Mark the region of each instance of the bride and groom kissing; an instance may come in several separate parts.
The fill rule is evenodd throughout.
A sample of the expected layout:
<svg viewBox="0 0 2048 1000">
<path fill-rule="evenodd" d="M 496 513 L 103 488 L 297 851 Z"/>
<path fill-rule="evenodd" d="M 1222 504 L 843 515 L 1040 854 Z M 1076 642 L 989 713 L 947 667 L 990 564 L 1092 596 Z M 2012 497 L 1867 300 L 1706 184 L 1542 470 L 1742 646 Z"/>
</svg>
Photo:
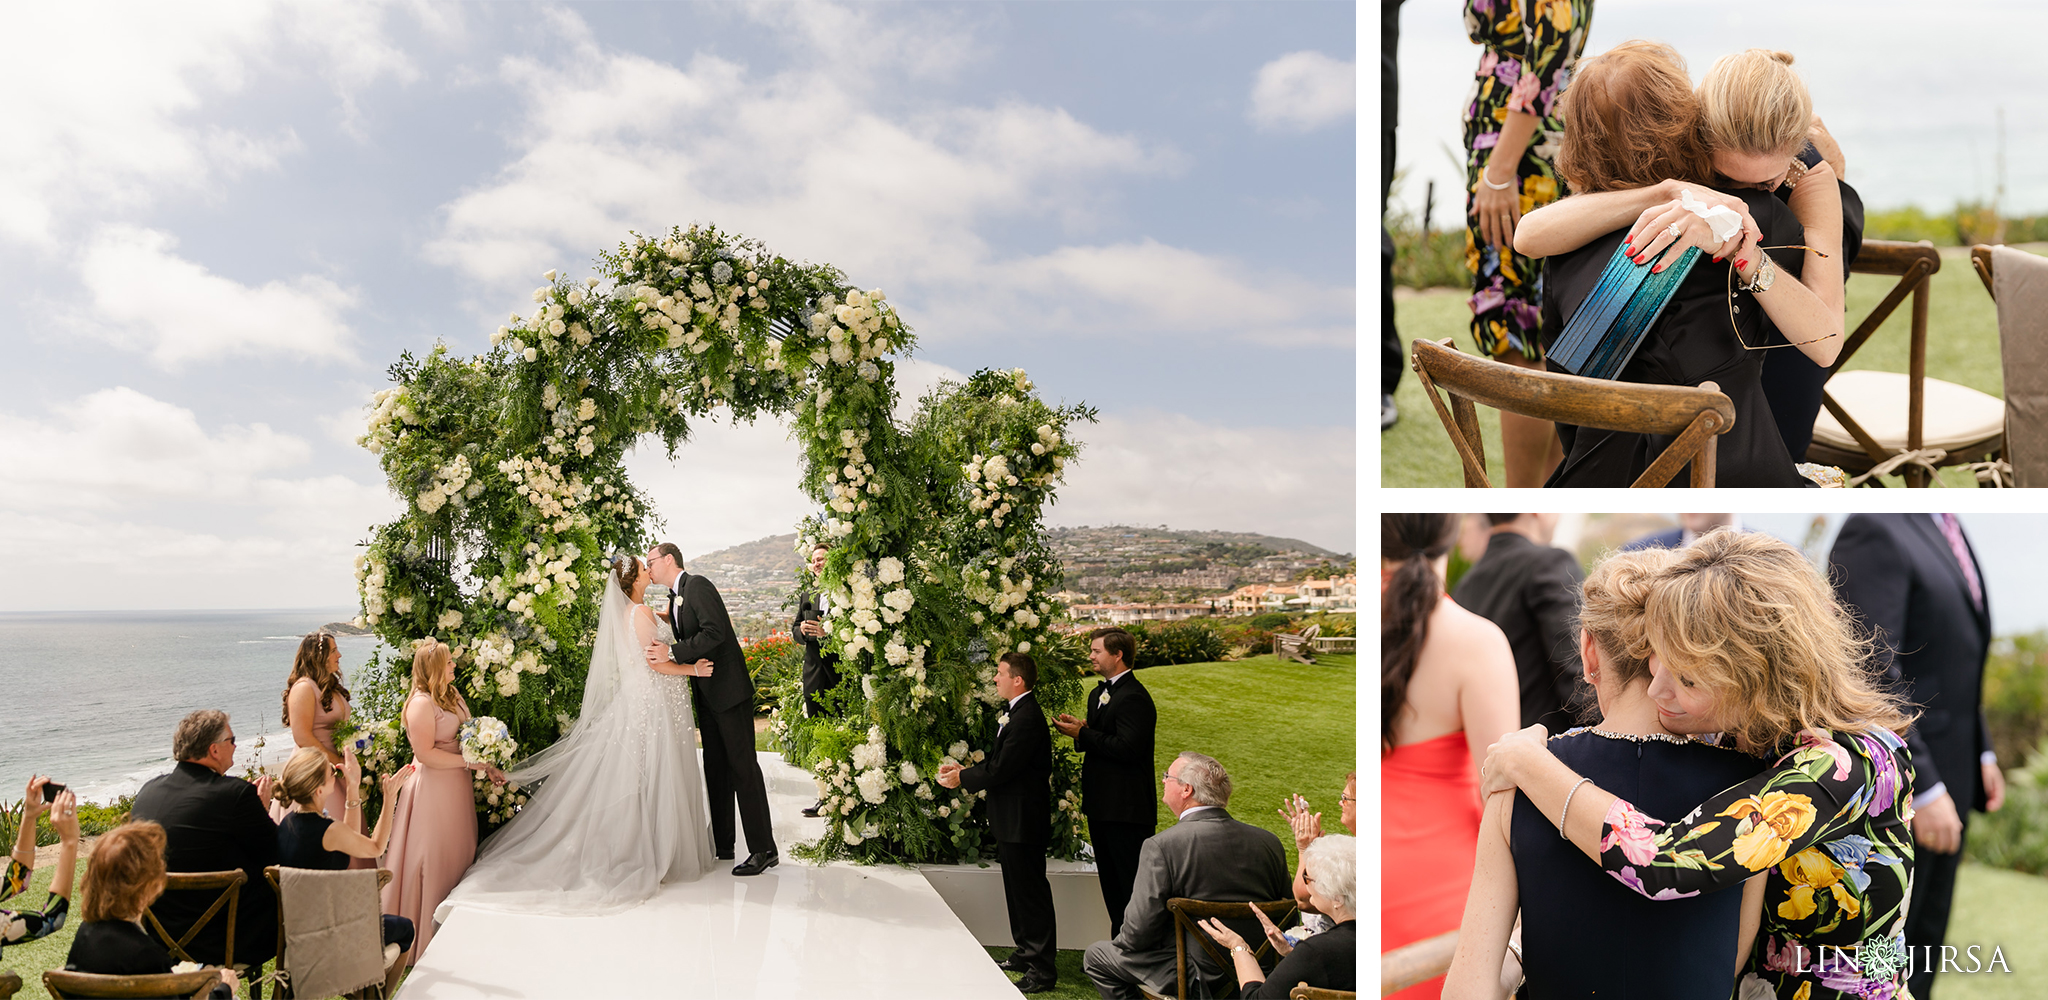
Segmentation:
<svg viewBox="0 0 2048 1000">
<path fill-rule="evenodd" d="M 579 717 L 561 740 L 513 768 L 508 777 L 524 785 L 546 779 L 517 817 L 481 845 L 475 864 L 435 914 L 437 920 L 460 905 L 531 912 L 582 914 L 616 911 L 653 897 L 664 883 L 696 880 L 717 861 L 734 858 L 736 804 L 749 855 L 731 870 L 737 876 L 757 875 L 778 864 L 764 778 L 754 751 L 753 683 L 726 607 L 711 580 L 686 572 L 678 546 L 664 541 L 641 558 L 623 554 L 614 559 L 602 603 Z M 645 604 L 646 590 L 658 582 L 670 592 L 663 610 Z M 697 733 L 703 736 L 703 768 L 697 766 Z"/>
</svg>

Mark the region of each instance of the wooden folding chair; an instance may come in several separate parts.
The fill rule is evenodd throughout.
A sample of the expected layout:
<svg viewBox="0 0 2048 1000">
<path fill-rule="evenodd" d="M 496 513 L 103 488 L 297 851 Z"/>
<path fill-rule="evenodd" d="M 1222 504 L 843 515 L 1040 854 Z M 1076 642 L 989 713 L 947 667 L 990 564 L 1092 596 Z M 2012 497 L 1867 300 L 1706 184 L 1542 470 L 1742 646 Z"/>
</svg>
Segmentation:
<svg viewBox="0 0 2048 1000">
<path fill-rule="evenodd" d="M 19 976 L 11 970 L 0 970 L 0 1000 L 7 1000 L 18 993 L 22 985 L 22 981 Z"/>
<path fill-rule="evenodd" d="M 222 981 L 216 968 L 194 972 L 123 976 L 54 970 L 43 973 L 43 985 L 51 998 L 104 998 L 108 1000 L 132 1000 L 173 997 L 204 998 Z"/>
<path fill-rule="evenodd" d="M 270 885 L 277 900 L 278 924 L 278 940 L 274 965 L 279 974 L 277 987 L 273 995 L 278 1000 L 285 1000 L 293 995 L 288 978 L 282 974 L 286 966 L 286 950 L 287 946 L 285 912 L 286 902 L 280 879 L 281 866 L 271 865 L 264 869 L 265 878 Z M 387 967 L 387 979 L 385 985 L 362 991 L 362 996 L 373 992 L 378 999 L 388 996 L 391 991 L 390 971 Z M 377 872 L 378 887 L 380 891 L 394 879 L 392 870 L 379 868 Z M 404 957 L 402 952 L 394 962 L 402 967 Z"/>
<path fill-rule="evenodd" d="M 1357 996 L 1356 992 L 1312 987 L 1303 982 L 1290 989 L 1289 1000 L 1353 1000 Z"/>
<path fill-rule="evenodd" d="M 1929 244 L 1865 239 L 1852 273 L 1897 276 L 1898 283 L 1847 338 L 1824 389 L 1822 413 L 1818 416 L 1805 460 L 1838 467 L 1872 485 L 1883 485 L 1877 476 L 1896 470 L 1910 487 L 1929 486 L 1934 468 L 1994 461 L 2003 451 L 2004 402 L 1986 394 L 1925 375 L 1931 275 L 1940 269 L 1940 253 Z M 1843 366 L 1911 294 L 1908 373 L 1867 370 L 1841 371 Z"/>
<path fill-rule="evenodd" d="M 1526 369 L 1458 352 L 1448 338 L 1440 342 L 1417 339 L 1412 346 L 1412 366 L 1461 458 L 1467 487 L 1488 487 L 1483 444 L 1474 404 L 1583 427 L 1673 436 L 1674 440 L 1631 485 L 1637 487 L 1664 487 L 1690 462 L 1690 484 L 1698 488 L 1715 486 L 1717 437 L 1732 428 L 1736 416 L 1731 401 L 1711 381 L 1695 387 L 1637 384 Z M 1448 409 L 1438 392 L 1439 386 L 1452 397 Z"/>
<path fill-rule="evenodd" d="M 1440 935 L 1411 943 L 1381 955 L 1381 995 L 1386 996 L 1446 974 L 1449 968 L 1456 949 L 1458 932 L 1454 930 Z"/>
<path fill-rule="evenodd" d="M 1174 896 L 1168 900 L 1167 909 L 1173 917 L 1175 928 L 1177 983 L 1177 999 L 1184 1000 L 1188 997 L 1189 964 L 1187 941 L 1192 937 L 1224 972 L 1228 981 L 1235 983 L 1234 962 L 1198 924 L 1201 919 L 1240 919 L 1246 912 L 1247 902 L 1214 902 Z M 1253 903 L 1278 926 L 1284 926 L 1299 908 L 1293 898 Z M 1271 954 L 1271 942 L 1262 940 L 1253 954 L 1256 959 Z M 1224 995 L 1236 994 L 1238 988 L 1234 984 Z"/>
<path fill-rule="evenodd" d="M 238 869 L 229 871 L 198 873 L 168 873 L 165 892 L 186 891 L 221 890 L 220 894 L 181 936 L 174 938 L 155 915 L 153 906 L 143 912 L 148 929 L 157 935 L 176 959 L 183 961 L 196 961 L 185 948 L 225 907 L 225 942 L 222 966 L 232 967 L 240 890 L 247 881 L 246 873 Z"/>
</svg>

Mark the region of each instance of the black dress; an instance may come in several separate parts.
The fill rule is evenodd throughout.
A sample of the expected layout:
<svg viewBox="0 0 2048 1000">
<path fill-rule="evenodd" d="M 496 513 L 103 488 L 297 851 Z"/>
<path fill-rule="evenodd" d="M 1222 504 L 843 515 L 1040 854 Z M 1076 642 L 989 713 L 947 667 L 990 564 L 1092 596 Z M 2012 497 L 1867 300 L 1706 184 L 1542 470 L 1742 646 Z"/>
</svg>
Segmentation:
<svg viewBox="0 0 2048 1000">
<path fill-rule="evenodd" d="M 1802 487 L 1814 485 L 1797 472 L 1761 386 L 1765 355 L 1783 351 L 1744 350 L 1731 324 L 1727 285 L 1732 260 L 1716 264 L 1704 256 L 1696 262 L 1620 377 L 1621 382 L 1693 386 L 1712 380 L 1735 406 L 1735 424 L 1717 440 L 1717 487 Z M 1629 487 L 1672 441 L 1672 437 L 1557 425 L 1566 455 L 1545 485 L 1549 487 Z M 1543 307 L 1543 335 L 1546 352 L 1596 285 L 1606 265 L 1629 231 L 1621 228 L 1571 252 L 1548 259 Z M 1752 189 L 1726 192 L 1743 199 L 1761 229 L 1766 246 L 1801 244 L 1804 230 L 1789 208 L 1773 195 Z M 1743 342 L 1755 347 L 1764 346 L 1770 327 L 1754 295 L 1737 290 L 1734 303 Z M 1772 251 L 1781 267 L 1803 256 L 1803 250 Z M 1672 478 L 1671 486 L 1689 485 L 1689 467 Z M 1797 280 L 1791 273 L 1779 280 Z"/>
<path fill-rule="evenodd" d="M 324 835 L 333 822 L 324 815 L 294 811 L 278 824 L 280 866 L 316 870 L 345 870 L 351 860 L 346 853 L 328 850 L 323 847 Z M 398 944 L 402 950 L 409 950 L 416 935 L 416 929 L 412 921 L 406 917 L 387 914 L 382 916 L 382 943 Z"/>
<path fill-rule="evenodd" d="M 65 970 L 111 976 L 137 976 L 171 973 L 174 967 L 171 953 L 137 922 L 119 920 L 86 921 L 80 925 L 67 956 Z M 209 996 L 215 998 L 229 998 L 233 996 L 224 982 L 215 986 Z"/>
<path fill-rule="evenodd" d="M 1802 460 L 1811 443 L 1813 425 L 1822 406 L 1823 386 L 1832 373 L 1790 346 L 1767 351 L 1762 376 L 1763 389 L 1790 455 Z M 1859 192 L 1845 181 L 1837 181 L 1843 214 L 1841 267 L 1845 280 L 1860 251 L 1864 228 L 1865 211 Z M 1823 159 L 1810 142 L 1798 158 L 1806 167 L 1814 167 Z M 1780 346 L 1790 343 L 1774 325 L 1769 326 L 1767 343 Z M 1799 277 L 1804 255 L 1791 262 L 1781 260 L 1789 277 Z M 1780 188 L 1775 194 L 1781 201 L 1789 197 L 1789 189 Z"/>
<path fill-rule="evenodd" d="M 1588 997 L 1657 1000 L 1725 1000 L 1733 994 L 1741 894 L 1739 890 L 1660 900 L 1648 899 L 1591 863 L 1518 791 L 1510 831 L 1523 917 L 1523 950 L 1528 1000 Z M 1582 727 L 1551 738 L 1548 749 L 1578 775 L 1655 815 L 1677 816 L 1721 790 L 1749 779 L 1766 768 L 1763 759 L 1698 742 L 1602 735 Z"/>
<path fill-rule="evenodd" d="M 1316 988 L 1349 992 L 1355 991 L 1357 974 L 1356 931 L 1355 921 L 1347 920 L 1304 940 L 1276 965 L 1264 981 L 1240 989 L 1239 998 L 1286 998 L 1297 984 L 1303 983 Z"/>
</svg>

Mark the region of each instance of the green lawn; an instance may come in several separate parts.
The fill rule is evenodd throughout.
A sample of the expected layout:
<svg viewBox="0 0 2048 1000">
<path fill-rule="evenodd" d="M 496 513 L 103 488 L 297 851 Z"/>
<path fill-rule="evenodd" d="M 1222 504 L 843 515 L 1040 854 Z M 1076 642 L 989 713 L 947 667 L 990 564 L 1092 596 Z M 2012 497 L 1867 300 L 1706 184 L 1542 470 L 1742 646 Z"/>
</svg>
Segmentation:
<svg viewBox="0 0 2048 1000">
<path fill-rule="evenodd" d="M 1934 992 L 1942 1000 L 2032 1000 L 2048 995 L 2048 943 L 2040 929 L 2048 919 L 2048 878 L 1966 862 L 1961 866 L 1948 934 L 1948 943 L 1958 949 L 1955 959 L 1961 969 L 1968 970 L 1967 948 L 1978 945 L 1979 973 L 1937 973 Z M 2002 951 L 2004 969 L 1989 969 L 1994 947 Z"/>
<path fill-rule="evenodd" d="M 2002 376 L 1995 306 L 1966 258 L 1945 250 L 1941 269 L 1931 279 L 1927 369 L 1928 375 L 2002 397 Z M 1405 371 L 1395 397 L 1402 418 L 1392 430 L 1382 433 L 1382 485 L 1386 487 L 1457 487 L 1463 484 L 1460 464 L 1438 416 L 1412 371 Z M 1476 353 L 1469 331 L 1470 314 L 1465 292 L 1436 289 L 1397 304 L 1397 325 L 1402 341 L 1454 337 L 1461 351 Z M 1908 299 L 1846 365 L 1847 369 L 1908 370 L 1910 303 Z M 1852 329 L 1892 287 L 1896 279 L 1873 275 L 1855 275 L 1848 284 L 1847 309 Z M 1497 410 L 1478 408 L 1486 445 L 1489 476 L 1498 485 L 1501 474 Z M 1939 476 L 1943 486 L 1975 486 L 1974 478 L 1964 470 L 1948 469 Z M 1902 485 L 1899 477 L 1885 477 L 1888 486 Z"/>
</svg>

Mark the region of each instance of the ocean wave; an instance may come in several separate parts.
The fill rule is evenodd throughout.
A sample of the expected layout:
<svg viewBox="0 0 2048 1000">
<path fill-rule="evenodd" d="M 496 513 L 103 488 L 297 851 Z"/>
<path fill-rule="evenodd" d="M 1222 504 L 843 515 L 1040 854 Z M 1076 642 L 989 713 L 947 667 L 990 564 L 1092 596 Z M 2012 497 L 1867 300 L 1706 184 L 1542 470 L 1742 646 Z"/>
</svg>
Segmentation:
<svg viewBox="0 0 2048 1000">
<path fill-rule="evenodd" d="M 150 780 L 170 771 L 176 763 L 166 755 L 125 773 L 104 779 L 74 783 L 72 787 L 81 802 L 109 804 L 125 796 L 133 796 Z M 234 766 L 229 773 L 238 776 L 249 770 L 277 774 L 297 746 L 289 729 L 257 735 L 255 739 L 243 739 L 239 734 Z"/>
</svg>

